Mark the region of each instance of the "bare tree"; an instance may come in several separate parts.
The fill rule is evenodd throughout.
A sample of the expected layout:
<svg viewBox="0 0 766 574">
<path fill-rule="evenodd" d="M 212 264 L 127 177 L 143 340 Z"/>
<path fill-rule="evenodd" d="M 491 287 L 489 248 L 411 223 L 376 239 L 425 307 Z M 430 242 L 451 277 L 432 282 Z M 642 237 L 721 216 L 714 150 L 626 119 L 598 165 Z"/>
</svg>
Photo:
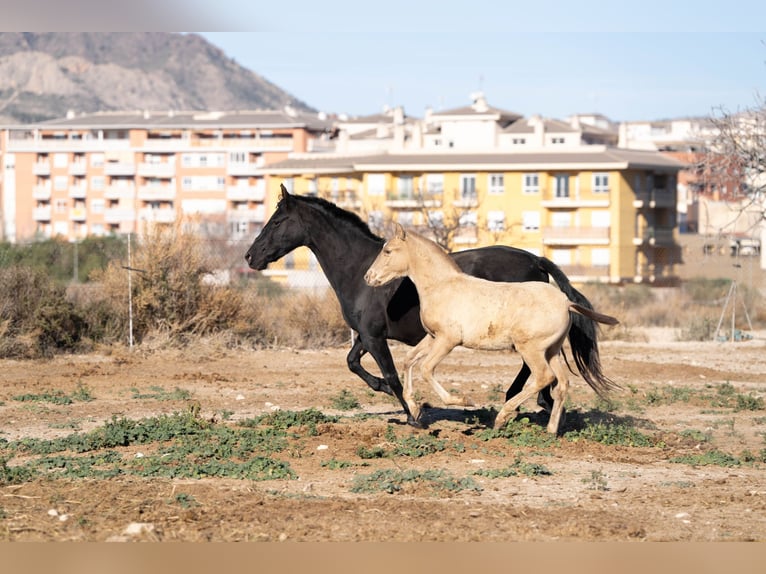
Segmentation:
<svg viewBox="0 0 766 574">
<path fill-rule="evenodd" d="M 416 210 L 422 214 L 423 224 L 422 232 L 433 240 L 447 251 L 452 251 L 458 238 L 462 236 L 473 236 L 478 238 L 478 224 L 477 211 L 480 204 L 478 191 L 470 196 L 462 197 L 457 191 L 453 192 L 450 199 L 442 192 L 442 198 L 438 199 L 434 196 L 428 196 L 419 191 L 416 195 Z"/>
<path fill-rule="evenodd" d="M 757 105 L 744 111 L 733 113 L 722 110 L 711 118 L 714 134 L 707 144 L 696 167 L 701 186 L 700 193 L 718 199 L 735 204 L 735 219 L 745 213 L 757 209 L 761 211 L 761 220 L 766 216 L 762 209 L 766 195 L 766 102 L 759 100 Z"/>
</svg>

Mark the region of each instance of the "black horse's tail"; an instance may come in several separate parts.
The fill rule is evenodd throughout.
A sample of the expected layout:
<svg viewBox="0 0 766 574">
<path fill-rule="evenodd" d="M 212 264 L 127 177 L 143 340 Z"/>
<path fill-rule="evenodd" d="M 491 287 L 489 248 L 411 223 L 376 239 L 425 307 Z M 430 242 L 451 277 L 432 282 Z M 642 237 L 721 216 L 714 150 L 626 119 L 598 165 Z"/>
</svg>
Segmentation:
<svg viewBox="0 0 766 574">
<path fill-rule="evenodd" d="M 572 313 L 573 319 L 568 336 L 573 357 L 579 373 L 588 384 L 600 397 L 605 397 L 608 392 L 620 388 L 616 383 L 604 375 L 601 365 L 597 339 L 597 327 L 596 322 L 578 313 Z M 540 267 L 552 277 L 560 289 L 570 300 L 587 309 L 593 310 L 593 306 L 583 294 L 573 287 L 568 278 L 556 264 L 544 257 L 540 257 L 539 262 Z"/>
</svg>

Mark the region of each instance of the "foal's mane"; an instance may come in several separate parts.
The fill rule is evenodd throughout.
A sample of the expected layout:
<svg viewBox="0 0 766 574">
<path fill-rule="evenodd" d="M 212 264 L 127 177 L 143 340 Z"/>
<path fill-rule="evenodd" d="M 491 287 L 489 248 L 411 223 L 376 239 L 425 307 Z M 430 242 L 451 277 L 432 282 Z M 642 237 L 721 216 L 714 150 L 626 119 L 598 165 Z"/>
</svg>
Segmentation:
<svg viewBox="0 0 766 574">
<path fill-rule="evenodd" d="M 416 232 L 408 231 L 407 234 L 407 238 L 415 238 L 417 246 L 421 251 L 431 254 L 446 266 L 459 273 L 463 273 L 453 258 L 448 255 L 437 243 Z"/>
<path fill-rule="evenodd" d="M 357 229 L 369 238 L 381 242 L 384 240 L 373 233 L 365 222 L 356 214 L 341 208 L 333 203 L 322 198 L 310 196 L 302 196 L 292 195 L 289 200 L 296 200 L 310 208 L 323 212 L 328 215 L 331 219 L 338 220 L 349 225 Z"/>
</svg>

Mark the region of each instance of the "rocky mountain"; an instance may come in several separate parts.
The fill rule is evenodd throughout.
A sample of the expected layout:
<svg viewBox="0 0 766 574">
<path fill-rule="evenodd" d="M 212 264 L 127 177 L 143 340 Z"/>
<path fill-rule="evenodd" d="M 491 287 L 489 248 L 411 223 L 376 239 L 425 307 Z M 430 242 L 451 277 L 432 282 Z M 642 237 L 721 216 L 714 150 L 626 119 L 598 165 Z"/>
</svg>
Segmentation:
<svg viewBox="0 0 766 574">
<path fill-rule="evenodd" d="M 314 111 L 309 106 L 257 74 L 241 66 L 199 35 L 155 32 L 139 33 L 0 33 L 0 123 L 33 122 L 66 116 L 67 111 L 88 112 L 115 110 L 202 110 L 273 109 L 289 105 L 299 109 Z"/>
</svg>

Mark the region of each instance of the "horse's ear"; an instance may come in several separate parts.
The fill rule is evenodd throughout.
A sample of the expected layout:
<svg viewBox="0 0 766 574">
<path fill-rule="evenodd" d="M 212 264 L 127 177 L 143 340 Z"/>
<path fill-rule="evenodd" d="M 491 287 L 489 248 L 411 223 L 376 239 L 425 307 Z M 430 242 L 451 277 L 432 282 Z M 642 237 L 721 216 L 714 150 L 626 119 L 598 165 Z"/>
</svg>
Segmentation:
<svg viewBox="0 0 766 574">
<path fill-rule="evenodd" d="M 395 227 L 394 232 L 394 236 L 398 239 L 402 240 L 406 239 L 406 234 L 405 230 L 402 225 L 395 221 L 394 225 Z"/>
<path fill-rule="evenodd" d="M 289 201 L 290 195 L 286 188 L 284 184 L 282 184 L 284 183 L 280 184 L 281 194 L 281 199 L 285 201 Z"/>
</svg>

